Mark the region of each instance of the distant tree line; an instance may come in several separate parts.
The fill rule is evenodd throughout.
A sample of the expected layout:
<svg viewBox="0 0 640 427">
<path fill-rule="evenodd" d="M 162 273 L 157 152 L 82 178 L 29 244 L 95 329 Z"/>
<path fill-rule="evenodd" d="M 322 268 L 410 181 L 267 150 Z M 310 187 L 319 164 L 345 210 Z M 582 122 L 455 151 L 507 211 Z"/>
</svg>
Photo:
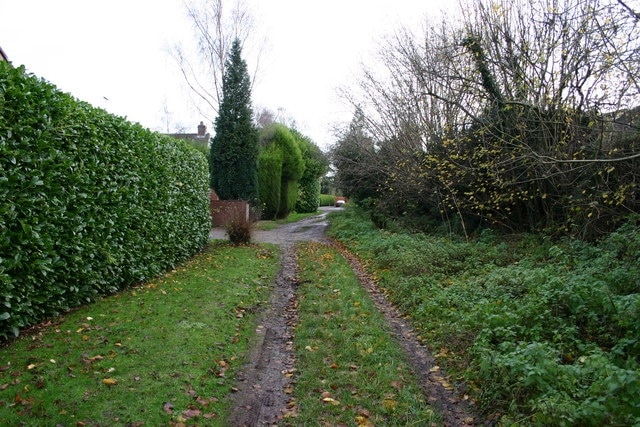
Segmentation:
<svg viewBox="0 0 640 427">
<path fill-rule="evenodd" d="M 462 6 L 466 13 L 457 21 L 445 19 L 425 26 L 424 34 L 418 36 L 405 29 L 397 32 L 379 54 L 383 68 L 365 69 L 358 89 L 343 93 L 356 109 L 353 121 L 343 129 L 332 151 L 337 183 L 345 194 L 370 207 L 379 226 L 405 217 L 423 227 L 444 222 L 468 233 L 477 227 L 488 226 L 512 231 L 543 230 L 591 238 L 606 232 L 620 224 L 628 215 L 639 211 L 640 153 L 639 14 L 621 0 L 526 0 L 486 2 L 474 0 Z"/>
</svg>

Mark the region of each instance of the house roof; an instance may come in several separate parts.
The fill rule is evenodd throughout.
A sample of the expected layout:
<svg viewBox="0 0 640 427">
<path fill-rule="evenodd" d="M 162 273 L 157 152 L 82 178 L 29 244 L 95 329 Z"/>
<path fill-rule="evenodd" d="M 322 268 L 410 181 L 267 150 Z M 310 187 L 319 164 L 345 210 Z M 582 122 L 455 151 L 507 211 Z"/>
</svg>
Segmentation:
<svg viewBox="0 0 640 427">
<path fill-rule="evenodd" d="M 210 135 L 207 131 L 207 129 L 202 120 L 198 126 L 198 133 L 181 133 L 167 134 L 170 136 L 176 138 L 190 140 L 199 141 L 203 142 L 208 143 L 210 139 Z"/>
</svg>

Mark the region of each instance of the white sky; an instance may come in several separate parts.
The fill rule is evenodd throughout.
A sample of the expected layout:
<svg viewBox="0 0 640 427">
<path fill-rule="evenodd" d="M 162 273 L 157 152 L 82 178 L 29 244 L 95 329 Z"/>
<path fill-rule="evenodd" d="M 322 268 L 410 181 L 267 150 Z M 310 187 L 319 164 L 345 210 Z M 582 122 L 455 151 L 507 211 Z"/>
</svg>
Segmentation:
<svg viewBox="0 0 640 427">
<path fill-rule="evenodd" d="M 192 97 L 179 74 L 176 63 L 167 52 L 169 47 L 178 42 L 189 44 L 193 34 L 181 0 L 0 0 L 0 45 L 14 65 L 25 65 L 28 71 L 47 80 L 76 97 L 156 131 L 171 132 L 181 126 L 194 133 L 202 118 L 192 106 Z M 454 6 L 453 0 L 246 0 L 256 24 L 256 32 L 267 39 L 253 93 L 254 110 L 265 107 L 275 112 L 281 108 L 296 121 L 298 128 L 324 149 L 334 142 L 331 132 L 333 124 L 351 121 L 351 111 L 337 98 L 336 89 L 354 82 L 362 63 L 370 62 L 382 38 L 401 25 L 418 28 L 426 15 L 437 16 L 441 9 Z M 251 58 L 245 57 L 252 69 Z M 205 122 L 211 130 L 214 124 Z"/>
</svg>

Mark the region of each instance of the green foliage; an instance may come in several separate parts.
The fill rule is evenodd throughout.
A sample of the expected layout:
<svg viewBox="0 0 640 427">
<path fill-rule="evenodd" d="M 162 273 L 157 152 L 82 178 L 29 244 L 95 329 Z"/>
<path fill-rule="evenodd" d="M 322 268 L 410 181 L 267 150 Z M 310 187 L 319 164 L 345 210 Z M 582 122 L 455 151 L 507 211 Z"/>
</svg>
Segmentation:
<svg viewBox="0 0 640 427">
<path fill-rule="evenodd" d="M 299 181 L 299 193 L 296 200 L 295 209 L 297 212 L 304 213 L 316 212 L 320 204 L 320 179 L 328 170 L 328 160 L 320 148 L 309 139 L 295 130 L 292 130 L 298 141 L 305 167 L 304 172 Z"/>
<path fill-rule="evenodd" d="M 330 194 L 321 194 L 319 197 L 319 206 L 331 206 L 335 205 L 336 197 Z"/>
<path fill-rule="evenodd" d="M 251 85 L 246 63 L 241 57 L 240 41 L 236 39 L 233 43 L 223 80 L 223 96 L 219 110 L 219 114 L 215 121 L 215 135 L 212 141 L 210 152 L 211 178 L 210 184 L 222 200 L 246 200 L 252 202 L 258 201 L 258 134 L 253 124 L 251 104 Z"/>
<path fill-rule="evenodd" d="M 260 145 L 264 147 L 260 157 L 261 169 L 263 164 L 268 170 L 260 171 L 261 183 L 266 186 L 260 188 L 260 199 L 265 210 L 266 219 L 284 218 L 294 209 L 298 193 L 298 180 L 303 176 L 305 165 L 298 141 L 286 126 L 275 123 L 262 129 L 260 136 Z M 279 184 L 276 182 L 276 175 L 280 171 Z M 280 165 L 276 164 L 279 159 Z M 277 205 L 275 203 L 277 196 Z M 264 163 L 261 162 L 265 158 Z"/>
<path fill-rule="evenodd" d="M 262 217 L 266 219 L 271 219 L 276 218 L 280 204 L 282 165 L 282 154 L 275 145 L 271 145 L 263 150 L 259 157 L 259 189 L 260 201 L 262 209 Z"/>
<path fill-rule="evenodd" d="M 454 236 L 395 233 L 376 229 L 358 210 L 350 209 L 343 214 L 331 216 L 331 234 L 345 241 L 370 263 L 390 299 L 411 317 L 426 342 L 438 351 L 439 363 L 465 379 L 486 415 L 502 414 L 502 424 L 522 423 L 544 425 L 634 425 L 640 422 L 640 340 L 640 271 L 639 267 L 640 227 L 634 219 L 595 245 L 576 240 L 561 240 L 525 235 L 502 237 L 486 231 L 470 243 Z"/>
<path fill-rule="evenodd" d="M 0 63 L 0 201 L 0 338 L 17 335 L 20 330 L 43 319 L 161 273 L 202 248 L 207 241 L 210 225 L 206 158 L 182 142 L 157 134 L 72 98 L 49 84 L 5 63 Z"/>
<path fill-rule="evenodd" d="M 285 218 L 294 210 L 299 191 L 298 181 L 292 180 L 282 181 L 282 186 L 280 206 L 280 210 L 277 216 L 280 219 Z"/>
</svg>

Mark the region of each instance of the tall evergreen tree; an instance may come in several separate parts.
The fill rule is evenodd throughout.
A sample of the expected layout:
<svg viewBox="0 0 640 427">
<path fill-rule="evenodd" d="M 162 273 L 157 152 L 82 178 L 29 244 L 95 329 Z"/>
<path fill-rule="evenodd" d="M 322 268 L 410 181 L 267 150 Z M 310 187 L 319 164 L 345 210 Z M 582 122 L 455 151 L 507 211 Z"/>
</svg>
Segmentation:
<svg viewBox="0 0 640 427">
<path fill-rule="evenodd" d="M 258 144 L 258 133 L 252 122 L 251 95 L 251 85 L 246 63 L 241 56 L 240 40 L 236 39 L 232 45 L 223 80 L 222 97 L 218 116 L 215 121 L 215 133 L 210 152 L 211 186 L 222 200 L 247 200 L 254 203 L 257 199 L 258 191 L 257 163 L 259 151 Z"/>
</svg>

